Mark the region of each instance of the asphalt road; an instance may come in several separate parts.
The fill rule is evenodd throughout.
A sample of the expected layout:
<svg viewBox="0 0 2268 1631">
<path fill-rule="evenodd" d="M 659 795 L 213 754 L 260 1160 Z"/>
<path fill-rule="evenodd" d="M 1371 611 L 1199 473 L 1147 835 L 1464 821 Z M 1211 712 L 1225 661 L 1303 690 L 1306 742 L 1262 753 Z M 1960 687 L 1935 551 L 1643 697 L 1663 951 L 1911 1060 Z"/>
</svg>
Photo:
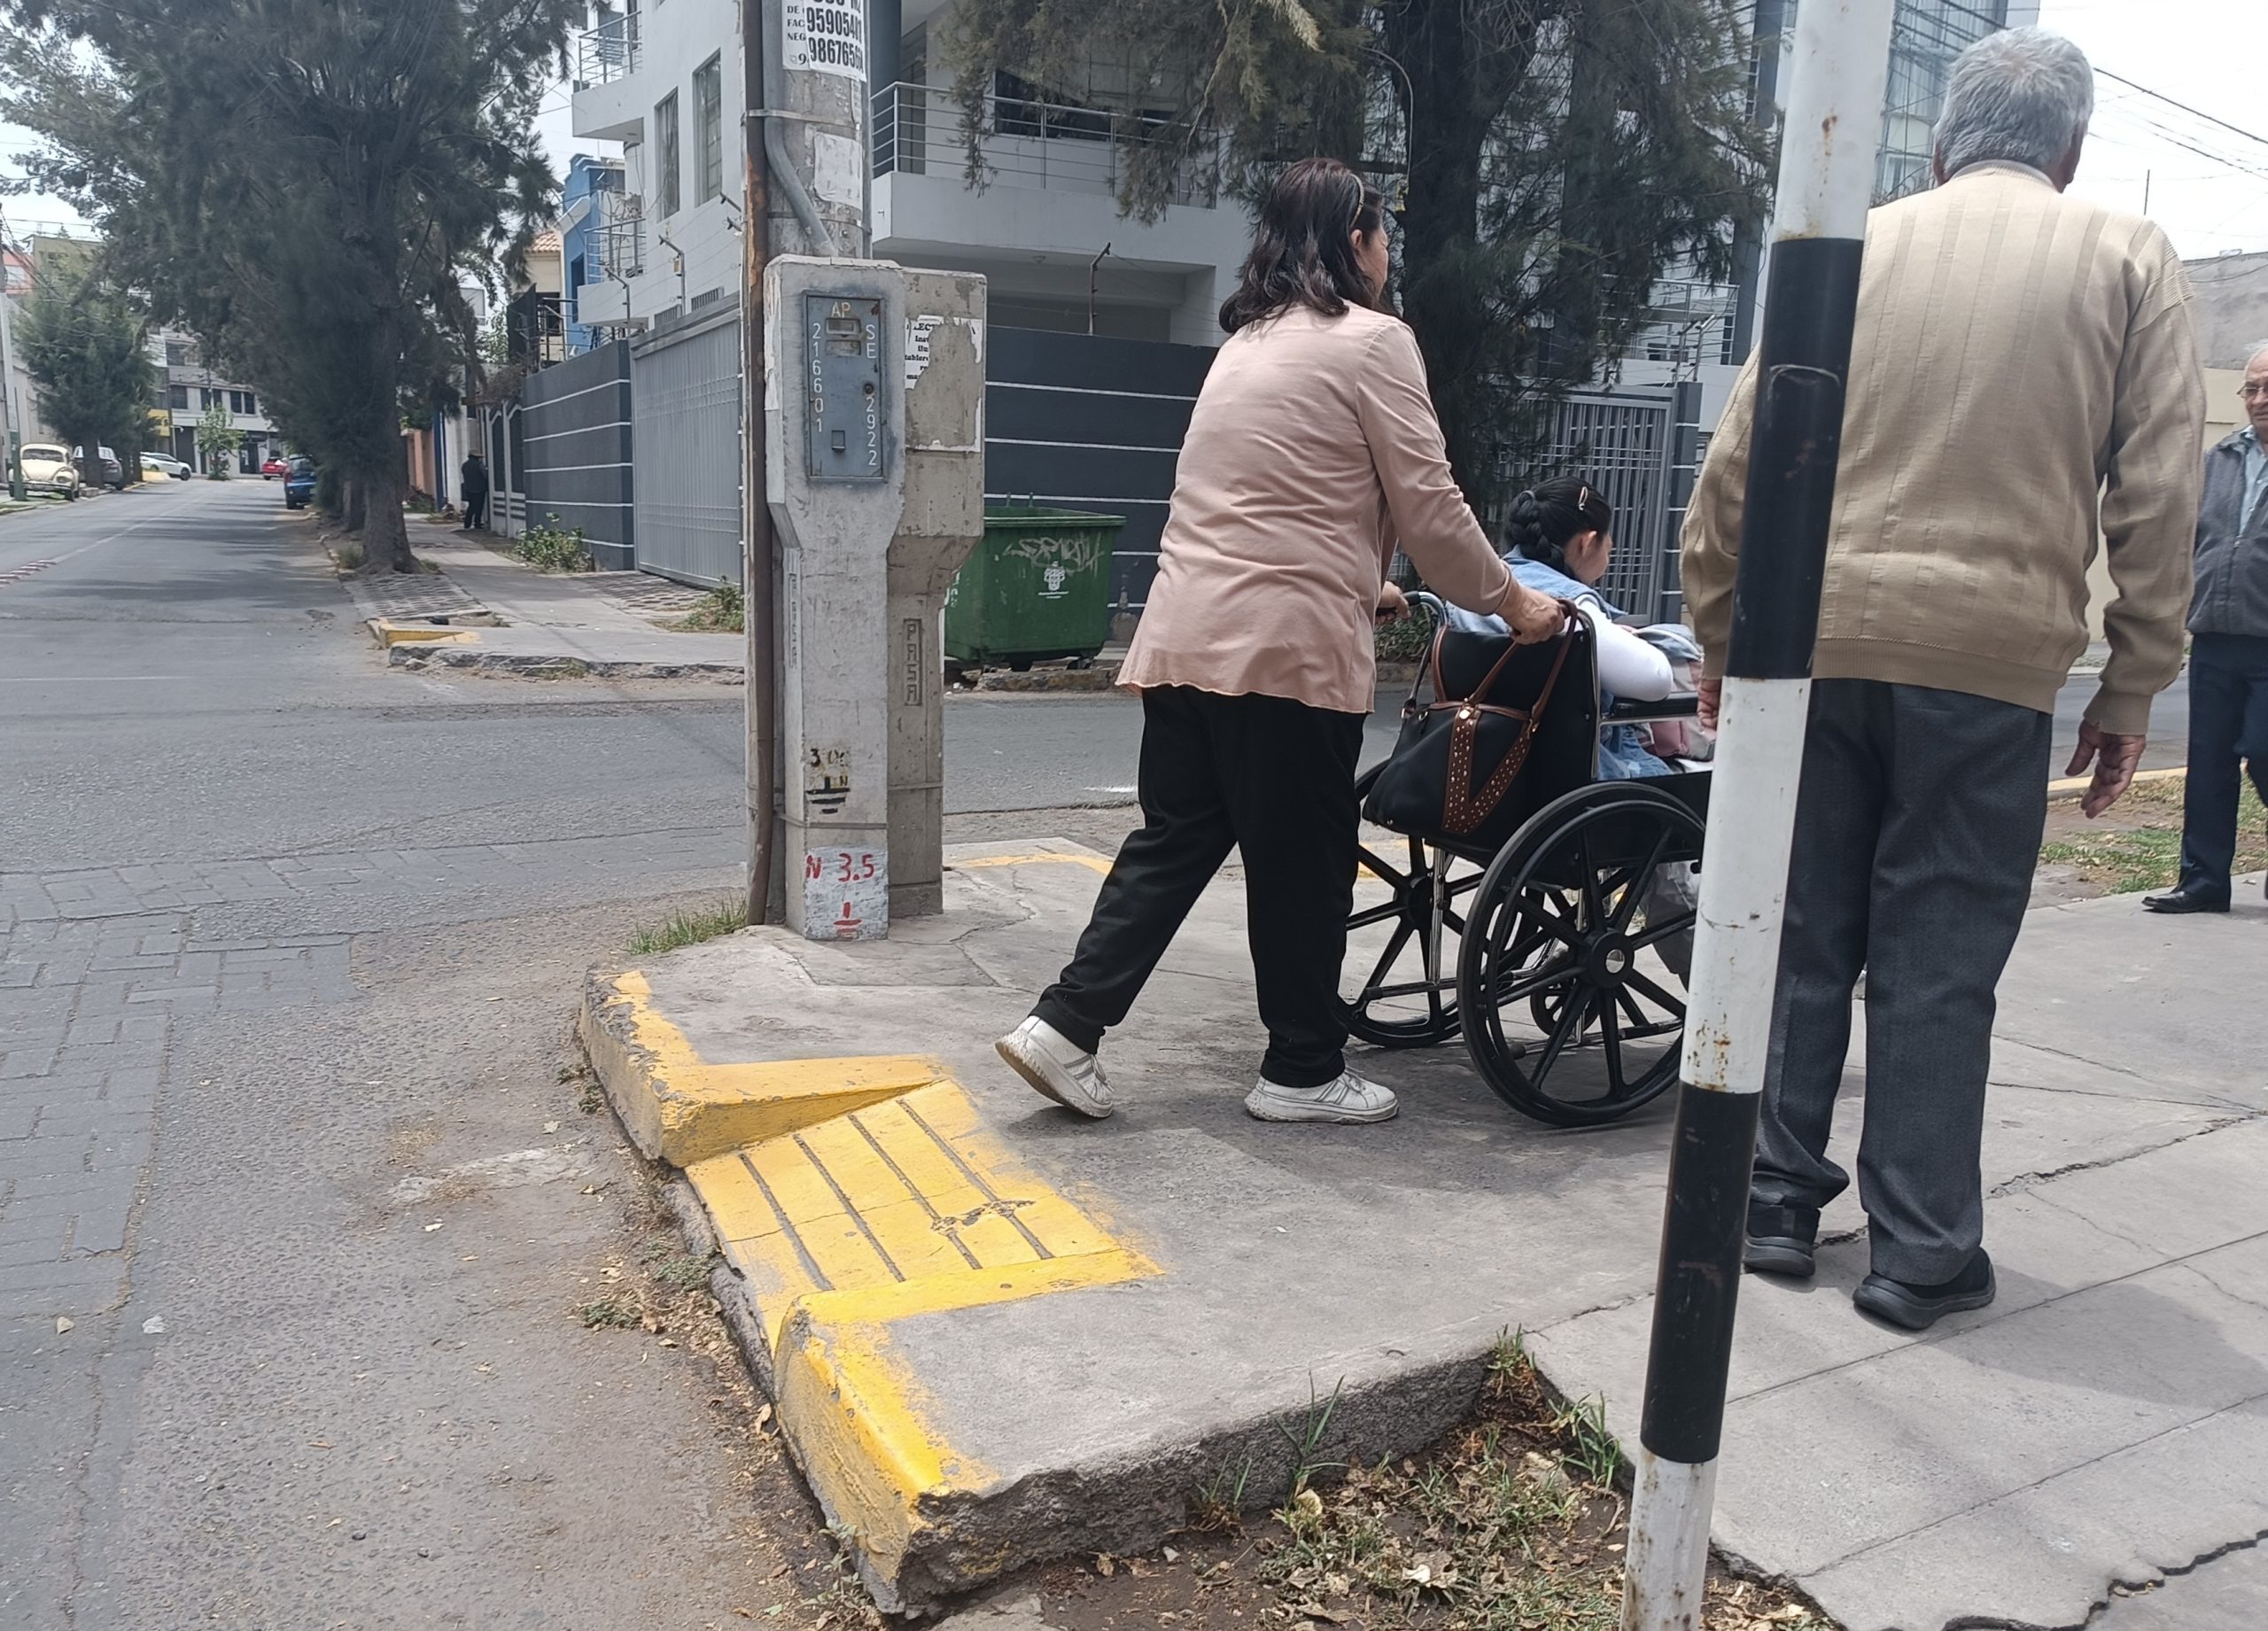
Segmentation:
<svg viewBox="0 0 2268 1631">
<path fill-rule="evenodd" d="M 737 1376 L 699 1355 L 699 1333 L 586 1328 L 574 1310 L 644 1282 L 651 1206 L 608 1120 L 579 1109 L 569 1023 L 583 973 L 678 901 L 720 893 L 736 876 L 736 707 L 717 695 L 416 679 L 382 668 L 300 519 L 285 520 L 271 485 L 171 484 L 0 521 L 0 1624 L 14 1631 L 171 1627 L 726 1627 L 815 1588 L 815 1533 L 764 1436 L 752 1432 Z"/>
</svg>

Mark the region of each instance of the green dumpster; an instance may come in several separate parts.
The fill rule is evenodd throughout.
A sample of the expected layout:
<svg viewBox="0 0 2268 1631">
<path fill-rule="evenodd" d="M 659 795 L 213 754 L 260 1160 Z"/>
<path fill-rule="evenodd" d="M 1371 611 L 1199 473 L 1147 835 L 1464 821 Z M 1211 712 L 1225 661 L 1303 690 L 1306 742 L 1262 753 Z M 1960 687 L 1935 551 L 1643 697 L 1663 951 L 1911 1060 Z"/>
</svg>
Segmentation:
<svg viewBox="0 0 2268 1631">
<path fill-rule="evenodd" d="M 1109 595 L 1115 538 L 1124 524 L 1121 516 L 1026 506 L 988 506 L 984 535 L 956 578 L 945 605 L 944 646 L 947 657 L 971 666 L 1006 665 L 1018 670 L 1054 658 L 1091 659 L 1107 641 L 1110 616 Z"/>
</svg>

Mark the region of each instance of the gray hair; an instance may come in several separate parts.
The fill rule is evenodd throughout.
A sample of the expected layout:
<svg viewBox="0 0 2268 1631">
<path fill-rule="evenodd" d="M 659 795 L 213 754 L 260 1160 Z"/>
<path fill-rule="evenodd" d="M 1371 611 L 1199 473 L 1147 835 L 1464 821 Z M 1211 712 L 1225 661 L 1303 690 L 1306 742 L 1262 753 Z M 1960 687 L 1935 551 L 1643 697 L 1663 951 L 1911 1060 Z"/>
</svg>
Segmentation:
<svg viewBox="0 0 2268 1631">
<path fill-rule="evenodd" d="M 2046 171 L 2056 163 L 2085 131 L 2094 107 L 2093 72 L 2085 54 L 2067 38 L 2041 28 L 2027 27 L 1992 33 L 1968 47 L 1954 62 L 1935 136 L 1938 160 L 1948 177 L 1974 164 L 1993 161 L 2014 162 Z"/>
</svg>

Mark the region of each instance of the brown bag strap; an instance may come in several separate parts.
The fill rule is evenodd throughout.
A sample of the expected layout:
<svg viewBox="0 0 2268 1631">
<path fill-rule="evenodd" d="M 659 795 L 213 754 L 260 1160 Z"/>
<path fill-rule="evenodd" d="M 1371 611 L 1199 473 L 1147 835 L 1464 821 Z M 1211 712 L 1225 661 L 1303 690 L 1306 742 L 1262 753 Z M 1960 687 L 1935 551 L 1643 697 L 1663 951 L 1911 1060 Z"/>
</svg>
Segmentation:
<svg viewBox="0 0 2268 1631">
<path fill-rule="evenodd" d="M 1461 837 L 1476 830 L 1500 804 L 1524 765 L 1537 726 L 1552 696 L 1574 640 L 1576 610 L 1564 601 L 1569 620 L 1559 637 L 1553 662 L 1534 705 L 1526 711 L 1467 701 L 1455 703 L 1444 811 L 1444 831 Z M 1473 787 L 1473 761 L 1480 717 L 1483 712 L 1521 719 L 1521 732 L 1484 787 Z M 1500 658 L 1475 695 L 1485 696 L 1517 647 Z M 1435 652 L 1437 698 L 1439 651 Z"/>
</svg>

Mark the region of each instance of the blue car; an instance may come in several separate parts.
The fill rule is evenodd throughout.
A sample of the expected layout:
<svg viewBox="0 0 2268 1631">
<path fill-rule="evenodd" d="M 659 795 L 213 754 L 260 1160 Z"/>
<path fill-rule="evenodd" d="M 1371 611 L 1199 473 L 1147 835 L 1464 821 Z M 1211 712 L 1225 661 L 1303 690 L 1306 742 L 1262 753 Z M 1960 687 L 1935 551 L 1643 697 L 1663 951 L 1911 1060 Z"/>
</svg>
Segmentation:
<svg viewBox="0 0 2268 1631">
<path fill-rule="evenodd" d="M 315 462 L 307 455 L 294 455 L 290 460 L 284 479 L 284 493 L 285 508 L 292 509 L 306 507 L 313 499 L 317 485 Z"/>
</svg>

